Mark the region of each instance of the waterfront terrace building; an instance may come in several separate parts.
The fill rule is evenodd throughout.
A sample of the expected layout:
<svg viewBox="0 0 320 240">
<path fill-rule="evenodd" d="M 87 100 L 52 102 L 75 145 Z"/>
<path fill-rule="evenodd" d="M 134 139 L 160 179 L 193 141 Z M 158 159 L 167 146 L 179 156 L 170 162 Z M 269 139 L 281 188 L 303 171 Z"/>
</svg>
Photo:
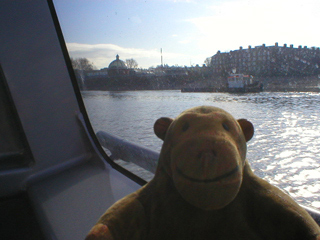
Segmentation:
<svg viewBox="0 0 320 240">
<path fill-rule="evenodd" d="M 218 51 L 211 59 L 211 66 L 215 74 L 221 75 L 225 75 L 231 72 L 235 69 L 237 73 L 242 73 L 257 76 L 304 76 L 320 74 L 320 49 L 315 47 L 309 48 L 300 46 L 294 49 L 293 45 L 287 46 L 287 43 L 280 47 L 277 42 L 274 46 L 265 46 L 265 44 L 252 48 L 250 45 L 247 50 L 241 47 L 237 50 L 226 52 L 222 52 Z"/>
</svg>

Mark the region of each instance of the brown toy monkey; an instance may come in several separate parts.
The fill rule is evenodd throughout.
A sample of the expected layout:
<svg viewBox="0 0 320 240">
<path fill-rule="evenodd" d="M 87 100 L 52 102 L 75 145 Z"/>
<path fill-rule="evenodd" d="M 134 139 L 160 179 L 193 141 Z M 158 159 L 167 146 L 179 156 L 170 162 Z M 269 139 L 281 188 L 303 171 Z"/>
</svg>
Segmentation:
<svg viewBox="0 0 320 240">
<path fill-rule="evenodd" d="M 246 142 L 250 140 L 254 133 L 253 125 L 245 119 L 236 120 L 228 113 L 221 109 L 207 106 L 202 106 L 186 110 L 174 120 L 169 118 L 160 118 L 155 122 L 154 127 L 155 134 L 164 141 L 161 152 L 156 173 L 153 179 L 142 188 L 120 200 L 110 207 L 91 230 L 86 239 L 99 239 L 130 240 L 139 239 L 162 240 L 181 239 L 186 240 L 211 239 L 215 240 L 228 239 L 279 239 L 302 240 L 315 239 L 320 240 L 320 228 L 307 212 L 292 200 L 289 196 L 260 178 L 254 175 L 246 158 Z"/>
</svg>

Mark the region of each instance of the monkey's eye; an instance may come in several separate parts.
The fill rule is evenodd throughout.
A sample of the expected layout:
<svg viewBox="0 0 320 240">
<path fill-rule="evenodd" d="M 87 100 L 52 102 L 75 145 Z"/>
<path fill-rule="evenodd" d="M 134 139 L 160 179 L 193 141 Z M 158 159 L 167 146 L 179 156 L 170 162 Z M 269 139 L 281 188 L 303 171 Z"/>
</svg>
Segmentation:
<svg viewBox="0 0 320 240">
<path fill-rule="evenodd" d="M 189 127 L 189 122 L 188 124 L 187 122 L 183 124 L 182 129 L 183 132 L 187 131 Z"/>
<path fill-rule="evenodd" d="M 223 128 L 227 131 L 231 130 L 230 129 L 229 126 L 225 123 L 222 123 Z"/>
</svg>

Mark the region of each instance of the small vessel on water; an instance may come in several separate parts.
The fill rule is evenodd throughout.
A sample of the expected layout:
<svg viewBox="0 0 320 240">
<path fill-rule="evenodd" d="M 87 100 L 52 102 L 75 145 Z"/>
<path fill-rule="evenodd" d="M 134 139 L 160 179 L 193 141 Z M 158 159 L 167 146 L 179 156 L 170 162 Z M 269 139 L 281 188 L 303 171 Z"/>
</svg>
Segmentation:
<svg viewBox="0 0 320 240">
<path fill-rule="evenodd" d="M 261 82 L 257 80 L 255 80 L 253 76 L 250 75 L 231 73 L 227 79 L 227 84 L 226 91 L 229 92 L 259 92 L 263 91 L 263 86 Z"/>
<path fill-rule="evenodd" d="M 235 73 L 235 71 L 232 72 L 234 73 L 230 73 L 229 76 L 221 81 L 221 79 L 216 81 L 215 83 L 211 82 L 212 83 L 205 82 L 201 84 L 197 83 L 196 87 L 193 85 L 189 85 L 181 89 L 181 92 L 223 92 L 238 93 L 259 92 L 263 91 L 263 85 L 259 80 L 255 79 L 252 75 L 248 75 L 240 73 Z"/>
</svg>

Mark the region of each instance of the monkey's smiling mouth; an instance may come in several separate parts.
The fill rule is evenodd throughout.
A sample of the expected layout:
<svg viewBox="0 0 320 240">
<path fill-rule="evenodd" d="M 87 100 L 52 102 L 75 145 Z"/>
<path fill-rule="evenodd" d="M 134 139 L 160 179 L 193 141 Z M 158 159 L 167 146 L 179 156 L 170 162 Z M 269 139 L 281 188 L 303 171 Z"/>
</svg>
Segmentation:
<svg viewBox="0 0 320 240">
<path fill-rule="evenodd" d="M 239 170 L 239 166 L 236 166 L 234 169 L 220 176 L 210 179 L 197 179 L 186 175 L 178 168 L 176 168 L 177 173 L 179 174 L 186 179 L 192 181 L 192 182 L 207 183 L 216 182 L 228 177 L 232 175 L 238 171 Z"/>
</svg>

